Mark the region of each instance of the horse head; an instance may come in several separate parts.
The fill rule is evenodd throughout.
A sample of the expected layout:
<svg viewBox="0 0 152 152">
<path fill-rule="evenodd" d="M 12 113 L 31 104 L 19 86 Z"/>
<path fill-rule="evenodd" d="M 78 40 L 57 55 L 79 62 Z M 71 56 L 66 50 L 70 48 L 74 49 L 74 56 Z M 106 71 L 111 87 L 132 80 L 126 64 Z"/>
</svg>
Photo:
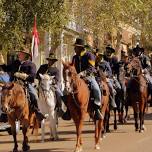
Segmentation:
<svg viewBox="0 0 152 152">
<path fill-rule="evenodd" d="M 2 111 L 6 113 L 7 113 L 11 112 L 13 104 L 12 102 L 13 100 L 13 91 L 12 90 L 14 86 L 14 83 L 7 83 L 3 85 L 1 93 L 1 99 Z"/>
<path fill-rule="evenodd" d="M 136 58 L 133 58 L 131 62 L 127 65 L 127 73 L 128 73 L 132 76 L 138 76 L 142 74 L 142 68 L 141 63 L 138 57 L 134 57 Z"/>
<path fill-rule="evenodd" d="M 42 88 L 44 90 L 49 92 L 52 86 L 52 84 L 53 84 L 55 80 L 54 79 L 55 76 L 51 76 L 47 74 L 45 74 L 41 75 L 43 74 L 39 74 L 41 79 L 40 84 L 40 85 Z"/>
<path fill-rule="evenodd" d="M 70 93 L 71 91 L 72 93 L 72 89 L 73 90 L 71 86 L 73 78 L 75 78 L 77 76 L 77 72 L 74 66 L 75 65 L 71 63 L 67 63 L 66 61 L 66 64 L 63 60 L 62 62 L 63 66 L 63 78 L 65 83 L 65 87 L 66 91 Z"/>
</svg>

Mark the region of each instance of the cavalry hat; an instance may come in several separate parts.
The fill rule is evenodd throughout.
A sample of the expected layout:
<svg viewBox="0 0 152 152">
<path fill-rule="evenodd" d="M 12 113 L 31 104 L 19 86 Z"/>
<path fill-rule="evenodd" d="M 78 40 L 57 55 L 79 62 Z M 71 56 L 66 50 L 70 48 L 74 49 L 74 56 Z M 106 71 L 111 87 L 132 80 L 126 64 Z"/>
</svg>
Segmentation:
<svg viewBox="0 0 152 152">
<path fill-rule="evenodd" d="M 22 52 L 26 54 L 31 55 L 31 53 L 29 49 L 27 48 L 20 48 L 22 49 L 16 52 Z"/>
<path fill-rule="evenodd" d="M 50 60 L 54 60 L 55 62 L 58 61 L 58 60 L 55 54 L 54 53 L 50 53 L 48 58 L 45 59 Z"/>
<path fill-rule="evenodd" d="M 113 49 L 111 45 L 107 45 L 106 47 L 106 51 L 108 51 L 112 53 L 116 52 L 115 51 L 115 49 Z"/>
<path fill-rule="evenodd" d="M 85 43 L 83 39 L 79 38 L 76 38 L 76 40 L 74 44 L 74 46 L 76 46 L 85 47 Z"/>
<path fill-rule="evenodd" d="M 4 65 L 5 64 L 3 55 L 2 54 L 1 52 L 0 55 L 0 65 Z"/>
<path fill-rule="evenodd" d="M 133 49 L 133 53 L 140 52 L 144 52 L 144 48 L 139 47 L 139 45 L 138 45 L 134 48 Z"/>
</svg>

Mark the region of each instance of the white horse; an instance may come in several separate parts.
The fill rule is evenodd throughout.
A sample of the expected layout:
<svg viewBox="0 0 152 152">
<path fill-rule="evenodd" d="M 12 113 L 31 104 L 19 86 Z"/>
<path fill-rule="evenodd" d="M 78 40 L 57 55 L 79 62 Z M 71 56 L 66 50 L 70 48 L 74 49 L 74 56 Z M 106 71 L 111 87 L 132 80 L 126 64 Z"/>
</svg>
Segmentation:
<svg viewBox="0 0 152 152">
<path fill-rule="evenodd" d="M 55 93 L 53 90 L 52 84 L 53 80 L 54 77 L 50 76 L 47 74 L 41 75 L 43 74 L 39 74 L 41 78 L 40 84 L 39 87 L 39 100 L 38 105 L 40 110 L 47 118 L 47 119 L 42 121 L 41 124 L 41 136 L 42 142 L 44 142 L 45 128 L 45 122 L 48 118 L 49 121 L 50 129 L 50 138 L 53 140 L 58 140 L 57 129 L 57 120 L 55 108 L 56 104 L 56 100 Z"/>
</svg>

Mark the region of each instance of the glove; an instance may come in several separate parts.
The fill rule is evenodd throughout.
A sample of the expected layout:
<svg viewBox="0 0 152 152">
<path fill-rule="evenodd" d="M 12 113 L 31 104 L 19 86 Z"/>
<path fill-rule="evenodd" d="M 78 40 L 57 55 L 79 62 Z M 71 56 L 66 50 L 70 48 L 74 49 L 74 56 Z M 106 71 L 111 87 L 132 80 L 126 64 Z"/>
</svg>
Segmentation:
<svg viewBox="0 0 152 152">
<path fill-rule="evenodd" d="M 80 77 L 85 77 L 86 75 L 86 71 L 83 71 L 78 74 Z"/>
<path fill-rule="evenodd" d="M 14 75 L 14 76 L 23 80 L 27 80 L 25 79 L 29 76 L 25 73 L 16 72 Z"/>
<path fill-rule="evenodd" d="M 142 73 L 144 74 L 148 74 L 148 70 L 146 69 L 142 69 Z"/>
</svg>

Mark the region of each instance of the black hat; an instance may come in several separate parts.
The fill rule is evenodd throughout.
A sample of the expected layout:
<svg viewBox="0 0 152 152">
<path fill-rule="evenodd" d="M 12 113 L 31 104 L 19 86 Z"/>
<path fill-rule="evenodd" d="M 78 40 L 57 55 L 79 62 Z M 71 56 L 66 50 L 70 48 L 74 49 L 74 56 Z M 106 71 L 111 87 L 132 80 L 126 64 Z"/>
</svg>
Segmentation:
<svg viewBox="0 0 152 152">
<path fill-rule="evenodd" d="M 85 47 L 85 43 L 83 39 L 79 38 L 77 38 L 74 44 L 74 46 L 76 46 Z"/>
<path fill-rule="evenodd" d="M 110 51 L 112 53 L 116 52 L 115 51 L 112 47 L 111 45 L 107 45 L 106 50 L 106 51 Z"/>
<path fill-rule="evenodd" d="M 137 53 L 141 52 L 144 52 L 144 48 L 139 47 L 139 45 L 138 45 L 134 48 L 133 49 L 133 53 L 139 52 Z"/>
<path fill-rule="evenodd" d="M 55 54 L 54 53 L 50 53 L 48 58 L 45 59 L 50 60 L 54 60 L 55 62 L 58 61 L 58 60 Z"/>
</svg>

